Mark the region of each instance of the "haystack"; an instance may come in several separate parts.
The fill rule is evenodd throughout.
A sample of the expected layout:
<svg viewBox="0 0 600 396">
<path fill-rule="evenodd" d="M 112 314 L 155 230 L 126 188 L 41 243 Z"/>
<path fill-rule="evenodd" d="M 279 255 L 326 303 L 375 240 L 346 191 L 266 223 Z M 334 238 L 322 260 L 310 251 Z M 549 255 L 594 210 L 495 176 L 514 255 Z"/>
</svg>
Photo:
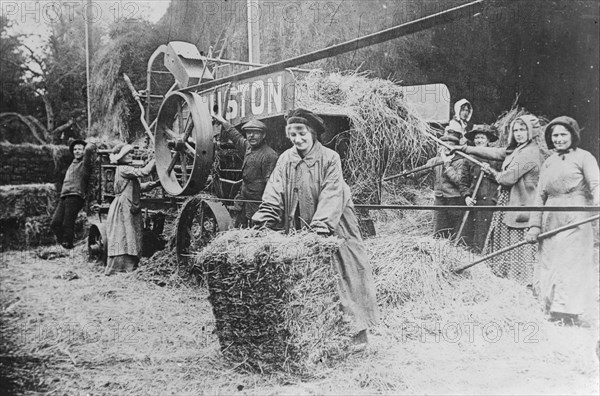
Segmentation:
<svg viewBox="0 0 600 396">
<path fill-rule="evenodd" d="M 58 197 L 56 192 L 55 185 L 47 183 L 48 184 L 32 184 L 16 185 L 0 186 L 0 221 L 11 219 L 20 219 L 33 216 L 46 215 L 52 215 Z"/>
<path fill-rule="evenodd" d="M 332 256 L 342 241 L 334 237 L 322 238 L 313 233 L 303 232 L 287 235 L 268 230 L 230 230 L 220 235 L 197 256 L 196 265 L 202 269 L 209 289 L 209 296 L 216 322 L 216 329 L 222 352 L 229 361 L 253 371 L 264 372 L 282 371 L 292 373 L 307 373 L 318 360 L 323 362 L 343 349 L 350 333 L 338 307 L 337 275 Z"/>
<path fill-rule="evenodd" d="M 367 77 L 365 73 L 327 73 L 320 71 L 314 71 L 298 81 L 296 87 L 296 105 L 318 112 L 344 114 L 350 119 L 350 130 L 336 137 L 336 147 L 344 146 L 345 155 L 343 167 L 345 179 L 351 187 L 355 199 L 360 203 L 380 203 L 382 195 L 380 179 L 385 175 L 391 175 L 424 164 L 427 159 L 433 156 L 434 148 L 431 141 L 423 132 L 430 130 L 428 125 L 405 98 L 400 85 L 388 80 Z"/>
</svg>

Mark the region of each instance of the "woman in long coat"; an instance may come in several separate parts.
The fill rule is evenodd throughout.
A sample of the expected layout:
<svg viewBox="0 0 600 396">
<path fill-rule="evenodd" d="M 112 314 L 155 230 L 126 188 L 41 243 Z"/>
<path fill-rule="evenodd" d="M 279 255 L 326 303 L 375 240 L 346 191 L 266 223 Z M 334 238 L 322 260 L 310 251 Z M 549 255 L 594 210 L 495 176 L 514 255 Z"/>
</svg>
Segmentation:
<svg viewBox="0 0 600 396">
<path fill-rule="evenodd" d="M 116 146 L 110 157 L 111 163 L 117 164 L 115 172 L 114 185 L 115 197 L 110 206 L 107 217 L 108 260 L 105 275 L 110 275 L 116 272 L 126 272 L 134 270 L 138 263 L 142 250 L 142 215 L 140 206 L 140 194 L 142 190 L 146 190 L 157 186 L 157 182 L 152 182 L 140 184 L 139 178 L 149 175 L 155 167 L 155 163 L 152 159 L 144 168 L 138 168 L 131 166 L 133 160 L 132 153 L 134 149 L 132 145 Z"/>
<path fill-rule="evenodd" d="M 504 148 L 461 146 L 462 150 L 469 154 L 473 154 L 485 159 L 503 161 L 500 173 L 488 166 L 483 168 L 485 172 L 493 174 L 500 187 L 497 206 L 533 206 L 542 158 L 537 141 L 537 137 L 540 127 L 537 117 L 530 115 L 523 115 L 514 120 L 510 127 L 509 146 Z M 493 252 L 505 247 L 522 241 L 525 237 L 529 221 L 529 212 L 508 212 L 498 211 L 494 213 L 484 248 L 484 252 Z M 496 257 L 490 261 L 492 269 L 498 276 L 506 277 L 514 280 L 523 285 L 533 285 L 533 268 L 536 261 L 536 251 L 532 245 L 525 245 Z"/>
<path fill-rule="evenodd" d="M 594 234 L 591 222 L 570 230 L 565 231 L 543 240 L 539 244 L 540 259 L 538 276 L 539 280 L 539 295 L 545 304 L 546 311 L 550 313 L 552 320 L 564 320 L 568 323 L 576 323 L 586 307 L 586 299 L 593 301 L 592 292 L 593 282 L 598 280 L 594 270 L 597 262 L 594 256 Z M 588 152 L 578 147 L 580 139 L 580 130 L 576 120 L 562 115 L 550 122 L 545 129 L 545 137 L 548 148 L 556 150 L 542 165 L 538 190 L 535 205 L 564 206 L 574 206 L 599 205 L 599 169 L 595 158 Z M 586 218 L 590 215 L 582 212 L 533 212 L 529 222 L 530 229 L 526 239 L 532 243 L 536 242 L 539 234 Z"/>
<path fill-rule="evenodd" d="M 481 205 L 486 206 L 493 206 L 497 204 L 498 184 L 495 179 L 491 174 L 485 172 L 477 191 L 475 190 L 482 171 L 480 166 L 470 161 L 464 161 L 463 165 L 461 185 L 461 192 L 467 206 Z M 468 213 L 470 214 L 461 237 L 466 245 L 471 247 L 480 253 L 483 249 L 492 219 L 493 212 L 483 211 L 475 211 Z M 466 139 L 474 143 L 475 147 L 488 147 L 490 143 L 496 142 L 499 138 L 491 126 L 484 124 L 474 125 L 472 130 L 465 134 Z M 477 157 L 479 161 L 486 163 L 491 166 L 493 170 L 500 170 L 501 162 L 489 160 Z"/>
<path fill-rule="evenodd" d="M 353 339 L 356 344 L 367 343 L 366 328 L 378 323 L 379 315 L 372 272 L 368 255 L 362 241 L 349 187 L 343 180 L 340 157 L 336 152 L 325 147 L 316 139 L 324 130 L 323 120 L 312 112 L 302 109 L 296 109 L 287 116 L 286 134 L 294 146 L 283 153 L 280 157 L 262 196 L 262 203 L 252 219 L 255 224 L 260 224 L 270 228 L 282 227 L 286 230 L 308 228 L 320 234 L 328 235 L 333 234 L 345 240 L 336 255 L 336 263 L 340 276 L 340 299 L 343 311 L 352 315 L 357 332 Z"/>
</svg>

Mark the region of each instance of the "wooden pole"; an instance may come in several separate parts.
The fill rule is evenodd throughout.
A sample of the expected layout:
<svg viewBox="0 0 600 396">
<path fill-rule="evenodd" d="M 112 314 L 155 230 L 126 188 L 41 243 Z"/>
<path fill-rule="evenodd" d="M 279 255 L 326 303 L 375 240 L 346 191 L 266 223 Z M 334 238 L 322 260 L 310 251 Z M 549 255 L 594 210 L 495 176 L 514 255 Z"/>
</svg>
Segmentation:
<svg viewBox="0 0 600 396">
<path fill-rule="evenodd" d="M 459 273 L 475 265 L 514 249 L 529 243 L 524 240 L 513 245 L 508 246 L 497 251 L 487 255 L 475 261 L 457 268 L 453 269 L 454 272 Z M 538 241 L 542 240 L 555 235 L 559 233 L 567 230 L 572 229 L 584 224 L 600 219 L 600 215 L 598 215 L 573 223 L 569 224 L 547 232 L 543 233 L 538 236 Z"/>
<path fill-rule="evenodd" d="M 91 128 L 92 123 L 91 114 L 91 107 L 90 90 L 91 86 L 90 82 L 91 76 L 91 67 L 92 45 L 92 31 L 91 27 L 92 17 L 92 0 L 87 0 L 87 4 L 85 16 L 85 42 L 86 64 L 86 95 L 87 117 L 87 134 L 89 135 Z"/>
<path fill-rule="evenodd" d="M 471 211 L 467 210 L 464 215 L 459 229 L 457 234 L 455 238 L 454 245 L 458 245 L 461 236 L 467 221 L 470 212 Z M 480 170 L 480 174 L 473 192 L 473 197 L 476 197 L 481 184 L 484 177 L 485 176 L 483 170 Z"/>
<path fill-rule="evenodd" d="M 260 64 L 260 35 L 259 24 L 261 15 L 258 3 L 258 0 L 247 0 L 247 13 L 248 35 L 249 64 L 250 63 Z"/>
</svg>

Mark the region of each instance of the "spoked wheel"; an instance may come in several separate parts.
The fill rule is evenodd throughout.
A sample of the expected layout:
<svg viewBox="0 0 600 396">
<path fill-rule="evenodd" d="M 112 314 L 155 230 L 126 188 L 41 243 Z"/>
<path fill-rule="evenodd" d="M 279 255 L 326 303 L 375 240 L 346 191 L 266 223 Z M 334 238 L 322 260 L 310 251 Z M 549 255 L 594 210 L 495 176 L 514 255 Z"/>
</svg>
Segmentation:
<svg viewBox="0 0 600 396">
<path fill-rule="evenodd" d="M 93 261 L 94 259 L 97 264 L 106 264 L 108 255 L 107 237 L 107 233 L 106 229 L 105 224 L 91 224 L 88 237 L 88 260 Z"/>
<path fill-rule="evenodd" d="M 195 93 L 173 92 L 165 98 L 158 115 L 155 134 L 155 150 L 157 171 L 162 187 L 170 194 L 175 196 L 196 194 L 203 189 L 210 172 L 213 160 L 214 151 L 213 142 L 213 129 L 208 102 Z"/>
<path fill-rule="evenodd" d="M 191 271 L 194 265 L 194 254 L 197 253 L 211 241 L 215 237 L 218 232 L 224 231 L 232 227 L 233 223 L 228 211 L 220 202 L 213 202 L 204 200 L 198 196 L 192 198 L 185 203 L 182 208 L 177 221 L 176 250 L 179 265 Z"/>
</svg>

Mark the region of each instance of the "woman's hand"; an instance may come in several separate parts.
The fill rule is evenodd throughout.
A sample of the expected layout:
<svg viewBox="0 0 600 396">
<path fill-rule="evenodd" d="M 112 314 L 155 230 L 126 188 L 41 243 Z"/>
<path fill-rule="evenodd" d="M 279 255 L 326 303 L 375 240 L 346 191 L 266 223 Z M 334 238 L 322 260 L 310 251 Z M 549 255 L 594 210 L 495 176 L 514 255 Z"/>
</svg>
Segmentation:
<svg viewBox="0 0 600 396">
<path fill-rule="evenodd" d="M 525 239 L 528 243 L 533 244 L 537 242 L 538 242 L 538 237 L 542 230 L 538 227 L 531 227 L 527 233 L 525 237 Z"/>
<path fill-rule="evenodd" d="M 445 167 L 449 166 L 450 163 L 453 157 L 453 155 L 444 151 L 441 151 L 440 153 L 440 157 L 443 162 L 443 164 Z"/>
<path fill-rule="evenodd" d="M 465 202 L 467 206 L 473 206 L 475 205 L 477 201 L 474 199 L 468 196 L 465 198 Z"/>
</svg>

